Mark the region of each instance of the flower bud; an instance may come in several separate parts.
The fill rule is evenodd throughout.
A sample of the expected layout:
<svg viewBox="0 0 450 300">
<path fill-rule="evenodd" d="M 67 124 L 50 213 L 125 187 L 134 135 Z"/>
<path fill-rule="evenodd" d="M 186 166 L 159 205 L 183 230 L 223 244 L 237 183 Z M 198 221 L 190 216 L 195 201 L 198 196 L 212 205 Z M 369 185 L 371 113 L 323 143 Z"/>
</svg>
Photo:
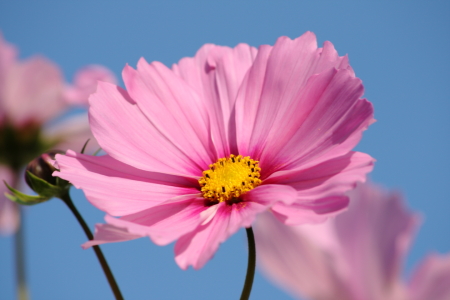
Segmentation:
<svg viewBox="0 0 450 300">
<path fill-rule="evenodd" d="M 52 185 L 57 185 L 56 178 L 51 175 L 56 170 L 51 161 L 55 159 L 56 154 L 64 154 L 64 151 L 54 150 L 44 153 L 30 162 L 27 167 L 26 170 L 37 177 L 47 182 Z M 33 185 L 27 173 L 25 173 L 25 179 L 28 185 L 34 190 Z"/>
<path fill-rule="evenodd" d="M 58 177 L 53 177 L 52 174 L 56 169 L 53 165 L 52 160 L 54 160 L 56 154 L 64 153 L 60 151 L 51 151 L 41 155 L 28 164 L 25 175 L 25 179 L 30 188 L 38 194 L 36 195 L 27 195 L 12 187 L 8 183 L 4 181 L 4 183 L 7 187 L 10 193 L 5 193 L 5 196 L 14 202 L 23 205 L 35 205 L 49 200 L 55 197 L 62 199 L 68 195 L 71 184 L 67 181 Z"/>
</svg>

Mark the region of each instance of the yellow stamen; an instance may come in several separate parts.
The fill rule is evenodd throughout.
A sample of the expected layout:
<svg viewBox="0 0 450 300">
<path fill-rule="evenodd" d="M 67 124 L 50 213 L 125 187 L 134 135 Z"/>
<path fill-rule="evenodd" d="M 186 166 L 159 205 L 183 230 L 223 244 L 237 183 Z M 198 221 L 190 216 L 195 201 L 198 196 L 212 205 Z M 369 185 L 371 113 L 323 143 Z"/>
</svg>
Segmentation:
<svg viewBox="0 0 450 300">
<path fill-rule="evenodd" d="M 230 155 L 230 158 L 220 158 L 216 163 L 209 165 L 210 169 L 203 171 L 203 176 L 199 180 L 203 197 L 212 203 L 216 203 L 224 201 L 239 202 L 239 197 L 243 194 L 251 190 L 261 184 L 261 180 L 259 179 L 261 170 L 258 165 L 258 161 L 253 160 L 249 157 L 243 157 L 240 155 Z"/>
</svg>

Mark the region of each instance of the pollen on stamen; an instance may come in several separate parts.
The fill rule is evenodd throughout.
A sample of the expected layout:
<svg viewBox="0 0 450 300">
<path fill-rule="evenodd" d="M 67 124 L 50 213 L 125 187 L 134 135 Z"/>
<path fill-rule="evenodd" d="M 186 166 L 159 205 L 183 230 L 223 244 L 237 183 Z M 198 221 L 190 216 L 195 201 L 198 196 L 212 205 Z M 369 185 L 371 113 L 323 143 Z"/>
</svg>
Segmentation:
<svg viewBox="0 0 450 300">
<path fill-rule="evenodd" d="M 209 165 L 210 169 L 203 171 L 203 176 L 199 179 L 202 195 L 209 203 L 213 204 L 225 201 L 228 203 L 238 203 L 240 196 L 261 184 L 260 175 L 261 170 L 258 165 L 258 161 L 253 160 L 249 157 L 243 157 L 240 155 L 231 155 L 227 158 L 220 158 L 216 163 Z"/>
</svg>

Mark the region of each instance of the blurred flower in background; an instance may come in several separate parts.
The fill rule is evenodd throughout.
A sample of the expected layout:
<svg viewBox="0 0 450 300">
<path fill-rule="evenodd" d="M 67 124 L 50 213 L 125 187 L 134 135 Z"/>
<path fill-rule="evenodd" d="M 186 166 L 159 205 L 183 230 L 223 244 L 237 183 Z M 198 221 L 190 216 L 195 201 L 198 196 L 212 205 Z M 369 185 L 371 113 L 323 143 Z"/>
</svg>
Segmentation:
<svg viewBox="0 0 450 300">
<path fill-rule="evenodd" d="M 89 65 L 79 70 L 75 75 L 72 85 L 67 85 L 65 92 L 66 101 L 71 104 L 87 105 L 87 101 L 91 93 L 96 92 L 97 81 L 116 83 L 116 79 L 109 69 L 99 65 Z"/>
<path fill-rule="evenodd" d="M 87 114 L 72 114 L 68 113 L 74 105 L 86 105 L 90 93 L 95 92 L 97 80 L 116 82 L 114 75 L 105 68 L 98 66 L 89 66 L 82 69 L 75 75 L 74 85 L 67 85 L 58 66 L 44 57 L 34 56 L 23 61 L 17 60 L 17 51 L 15 47 L 4 40 L 0 34 L 0 178 L 17 189 L 22 179 L 22 169 L 30 161 L 42 153 L 52 148 L 65 149 L 71 148 L 80 149 L 89 137 L 92 141 L 89 146 L 91 150 L 98 148 L 90 132 Z M 3 196 L 5 186 L 1 181 L 0 208 L 0 232 L 4 234 L 12 233 L 17 228 L 18 220 L 17 207 Z"/>
<path fill-rule="evenodd" d="M 0 179 L 2 182 L 0 182 L 0 233 L 4 235 L 8 235 L 14 232 L 17 228 L 19 219 L 18 220 L 17 205 L 5 197 L 4 193 L 8 191 L 7 186 L 3 183 L 3 180 L 7 182 L 12 184 L 13 172 L 8 168 L 4 166 L 0 166 Z"/>
<path fill-rule="evenodd" d="M 405 207 L 402 198 L 398 193 L 388 192 L 373 184 L 362 184 L 349 193 L 350 203 L 349 210 L 322 224 L 291 227 L 283 225 L 269 214 L 265 214 L 258 219 L 255 228 L 255 233 L 260 265 L 267 275 L 275 282 L 299 298 L 318 300 L 328 299 L 351 300 L 419 300 L 423 299 L 450 300 L 450 255 L 433 254 L 428 256 L 415 271 L 408 284 L 402 278 L 402 269 L 405 258 L 418 226 L 419 218 Z"/>
</svg>

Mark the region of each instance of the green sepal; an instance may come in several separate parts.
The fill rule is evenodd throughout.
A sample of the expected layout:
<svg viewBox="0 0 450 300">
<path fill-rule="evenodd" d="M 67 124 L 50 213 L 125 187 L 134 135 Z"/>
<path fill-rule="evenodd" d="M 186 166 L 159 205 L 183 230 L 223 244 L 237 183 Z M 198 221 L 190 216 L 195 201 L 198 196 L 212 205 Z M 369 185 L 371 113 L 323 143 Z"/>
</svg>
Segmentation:
<svg viewBox="0 0 450 300">
<path fill-rule="evenodd" d="M 97 149 L 93 154 L 93 156 L 95 156 L 103 149 L 101 148 Z"/>
<path fill-rule="evenodd" d="M 87 139 L 87 140 L 83 146 L 81 152 L 79 153 L 84 154 L 86 148 L 88 143 L 89 143 L 90 139 Z"/>
<path fill-rule="evenodd" d="M 57 179 L 57 185 L 53 185 L 31 173 L 31 172 L 27 171 L 26 174 L 30 184 L 30 187 L 40 196 L 50 198 L 55 197 L 59 197 L 67 192 L 70 186 L 70 184 L 66 181 Z"/>
<path fill-rule="evenodd" d="M 49 200 L 52 197 L 47 197 L 39 195 L 35 196 L 31 195 L 27 195 L 15 189 L 10 186 L 4 180 L 4 183 L 10 191 L 13 194 L 5 193 L 7 192 L 4 193 L 7 198 L 16 203 L 23 205 L 33 205 L 41 203 Z"/>
<path fill-rule="evenodd" d="M 56 179 L 56 186 L 60 187 L 61 188 L 65 190 L 63 191 L 68 191 L 70 189 L 71 185 L 71 183 L 59 177 L 55 177 Z M 58 169 L 55 170 L 59 171 Z"/>
</svg>

